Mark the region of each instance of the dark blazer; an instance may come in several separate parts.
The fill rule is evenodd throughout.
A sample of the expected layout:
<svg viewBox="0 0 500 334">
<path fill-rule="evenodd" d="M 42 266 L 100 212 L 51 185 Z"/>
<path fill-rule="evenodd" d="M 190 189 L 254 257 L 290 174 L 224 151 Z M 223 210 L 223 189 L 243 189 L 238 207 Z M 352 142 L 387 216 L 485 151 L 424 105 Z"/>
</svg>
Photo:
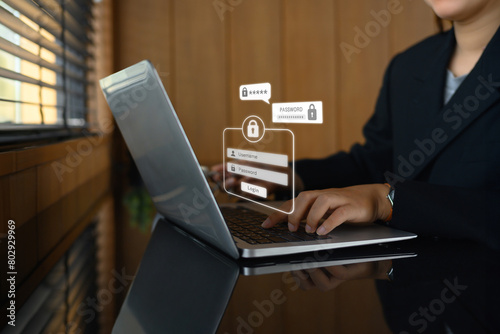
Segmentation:
<svg viewBox="0 0 500 334">
<path fill-rule="evenodd" d="M 296 163 L 296 170 L 304 182 L 306 189 L 319 189 L 360 184 L 390 182 L 396 190 L 393 217 L 390 226 L 422 234 L 478 240 L 496 248 L 500 247 L 500 28 L 485 49 L 481 58 L 447 104 L 443 105 L 446 70 L 456 43 L 453 30 L 430 37 L 395 57 L 387 69 L 374 114 L 365 126 L 363 131 L 366 141 L 363 145 L 355 144 L 349 152 L 342 152 L 320 160 L 301 160 Z"/>
</svg>

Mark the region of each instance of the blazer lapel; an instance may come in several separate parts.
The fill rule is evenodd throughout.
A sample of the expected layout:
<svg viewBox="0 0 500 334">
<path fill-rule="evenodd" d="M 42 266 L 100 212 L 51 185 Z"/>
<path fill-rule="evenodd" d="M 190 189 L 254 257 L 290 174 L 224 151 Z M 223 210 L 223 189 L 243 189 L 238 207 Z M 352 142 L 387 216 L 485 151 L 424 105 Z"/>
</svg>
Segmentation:
<svg viewBox="0 0 500 334">
<path fill-rule="evenodd" d="M 424 117 L 427 117 L 428 124 L 423 124 L 424 120 L 418 125 L 421 130 L 414 136 L 409 137 L 411 141 L 429 139 L 434 142 L 435 148 L 431 152 L 419 153 L 418 159 L 414 158 L 414 169 L 411 175 L 407 175 L 406 179 L 415 179 L 439 154 L 448 145 L 462 132 L 483 113 L 500 99 L 500 28 L 490 42 L 476 65 L 446 105 L 442 106 L 447 65 L 455 44 L 454 33 L 449 39 L 445 50 L 431 68 L 435 74 L 427 73 L 427 78 L 423 80 L 423 87 L 420 94 L 421 98 L 427 97 L 423 102 L 429 107 Z M 411 161 L 413 155 L 419 148 L 413 143 L 411 150 L 402 155 Z M 424 159 L 420 159 L 423 153 Z"/>
</svg>

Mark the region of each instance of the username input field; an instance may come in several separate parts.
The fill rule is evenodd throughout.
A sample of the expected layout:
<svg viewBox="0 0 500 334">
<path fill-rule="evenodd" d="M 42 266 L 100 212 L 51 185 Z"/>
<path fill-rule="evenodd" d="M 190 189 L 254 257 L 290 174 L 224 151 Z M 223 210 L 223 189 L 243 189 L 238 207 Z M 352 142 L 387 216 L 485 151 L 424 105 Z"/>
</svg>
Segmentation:
<svg viewBox="0 0 500 334">
<path fill-rule="evenodd" d="M 239 175 L 257 179 L 274 183 L 279 184 L 284 186 L 288 186 L 288 174 L 284 173 L 277 172 L 264 169 L 228 162 L 226 166 L 228 172 Z"/>
<path fill-rule="evenodd" d="M 229 158 L 248 161 L 276 166 L 284 167 L 288 167 L 288 156 L 284 154 L 279 154 L 264 152 L 255 151 L 238 149 L 234 148 L 227 148 L 227 157 Z"/>
</svg>

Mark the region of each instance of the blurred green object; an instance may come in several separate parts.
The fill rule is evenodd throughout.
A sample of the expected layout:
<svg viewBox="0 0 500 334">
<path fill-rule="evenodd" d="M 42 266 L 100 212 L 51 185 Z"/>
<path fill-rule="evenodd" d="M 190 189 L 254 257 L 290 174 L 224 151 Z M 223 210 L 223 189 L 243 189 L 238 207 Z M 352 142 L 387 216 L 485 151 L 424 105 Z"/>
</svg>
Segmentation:
<svg viewBox="0 0 500 334">
<path fill-rule="evenodd" d="M 149 194 L 145 188 L 141 186 L 137 186 L 135 187 L 131 187 L 129 191 L 125 195 L 123 201 L 124 206 L 129 216 L 129 222 L 132 227 L 138 227 L 140 231 L 145 233 L 149 231 L 153 219 L 156 212 L 153 203 Z"/>
</svg>

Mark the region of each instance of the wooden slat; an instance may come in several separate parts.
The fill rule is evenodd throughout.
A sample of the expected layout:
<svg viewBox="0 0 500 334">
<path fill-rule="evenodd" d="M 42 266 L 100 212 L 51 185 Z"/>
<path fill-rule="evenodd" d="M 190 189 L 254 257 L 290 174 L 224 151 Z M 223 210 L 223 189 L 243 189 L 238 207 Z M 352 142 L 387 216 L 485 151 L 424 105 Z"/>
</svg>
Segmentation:
<svg viewBox="0 0 500 334">
<path fill-rule="evenodd" d="M 110 186 L 110 171 L 105 171 L 89 180 L 64 197 L 60 198 L 38 214 L 38 246 L 39 260 L 43 259 L 57 244 L 66 233 L 72 229 L 75 225 L 89 210 L 95 204 L 96 200 L 109 190 Z"/>
<path fill-rule="evenodd" d="M 36 217 L 21 225 L 16 224 L 16 267 L 17 275 L 16 282 L 22 282 L 26 278 L 37 265 L 37 251 L 35 246 L 37 242 L 37 226 Z"/>
<path fill-rule="evenodd" d="M 174 38 L 175 45 L 172 50 L 175 63 L 174 91 L 175 97 L 174 106 L 196 154 L 201 163 L 209 164 L 221 161 L 222 141 L 222 131 L 226 125 L 225 119 L 226 111 L 226 95 L 229 90 L 226 80 L 226 68 L 228 60 L 224 54 L 226 49 L 224 36 L 225 26 L 220 20 L 211 3 L 202 4 L 195 0 L 175 0 L 174 5 L 174 12 L 171 17 L 175 19 Z"/>
<path fill-rule="evenodd" d="M 272 123 L 271 105 L 261 101 L 242 101 L 239 97 L 239 85 L 267 82 L 271 84 L 271 102 L 283 102 L 282 59 L 282 10 L 281 1 L 257 0 L 252 2 L 244 1 L 231 11 L 225 11 L 225 20 L 229 22 L 229 31 L 228 48 L 225 55 L 228 59 L 230 80 L 226 93 L 230 102 L 229 117 L 226 123 L 228 127 L 241 127 L 242 123 L 247 116 L 254 115 L 260 117 L 264 122 L 267 128 L 283 128 L 284 126 Z M 264 151 L 272 152 L 274 147 L 282 148 L 284 144 L 282 139 L 275 138 L 272 142 L 266 144 Z M 236 138 L 232 138 L 232 145 L 236 147 L 245 147 L 246 141 L 242 142 L 239 134 Z"/>
<path fill-rule="evenodd" d="M 96 153 L 96 173 L 100 173 L 106 170 L 111 168 L 111 147 L 108 145 L 98 149 Z"/>
<path fill-rule="evenodd" d="M 16 228 L 19 228 L 23 224 L 35 216 L 37 212 L 37 199 L 38 195 L 37 184 L 37 172 L 36 168 L 32 168 L 11 175 L 9 176 L 10 180 L 10 218 L 16 222 Z"/>
<path fill-rule="evenodd" d="M 54 165 L 50 163 L 46 163 L 37 167 L 38 179 L 37 185 L 38 193 L 41 195 L 37 197 L 37 211 L 41 212 L 50 206 L 58 201 L 62 196 L 62 183 L 58 177 L 62 177 L 63 183 L 68 174 L 62 174 L 54 169 Z M 55 163 L 61 163 L 59 161 Z M 64 163 L 63 159 L 62 163 Z"/>
<path fill-rule="evenodd" d="M 37 218 L 38 232 L 37 236 L 38 238 L 37 242 L 38 250 L 38 261 L 42 261 L 61 240 L 63 235 L 62 207 L 61 202 L 57 202 L 38 214 Z"/>
<path fill-rule="evenodd" d="M 0 233 L 0 256 L 5 259 L 7 259 L 7 247 L 3 245 L 7 245 L 7 234 L 4 234 Z M 6 282 L 7 277 L 8 267 L 7 261 L 3 261 L 3 263 L 0 263 L 0 279 L 2 282 Z M 7 298 L 7 292 L 9 288 L 6 284 L 0 284 L 0 295 L 2 296 L 0 299 L 0 303 L 4 304 L 4 300 L 8 299 Z M 7 322 L 6 320 L 2 320 L 5 322 L 0 322 L 0 324 L 3 324 Z M 2 311 L 0 311 L 0 315 L 3 316 Z"/>
<path fill-rule="evenodd" d="M 392 55 L 403 51 L 412 45 L 429 36 L 437 32 L 437 27 L 435 24 L 433 11 L 431 9 L 424 1 L 408 1 L 404 2 L 401 2 L 401 13 L 393 16 L 391 23 L 389 27 L 390 31 L 390 51 Z"/>
<path fill-rule="evenodd" d="M 87 136 L 76 139 L 64 141 L 59 143 L 41 146 L 27 148 L 10 153 L 15 155 L 15 170 L 20 171 L 24 169 L 36 166 L 59 159 L 65 159 L 75 151 L 79 152 L 79 145 L 83 144 L 80 142 L 90 142 L 92 147 L 104 145 L 109 145 L 111 138 L 111 134 L 105 134 L 101 140 L 96 136 L 87 137 Z M 71 168 L 71 162 L 69 165 Z"/>
<path fill-rule="evenodd" d="M 296 159 L 307 157 L 321 157 L 333 153 L 338 147 L 338 139 L 336 135 L 338 126 L 336 113 L 339 113 L 336 103 L 340 97 L 336 87 L 340 85 L 336 59 L 339 57 L 337 43 L 333 43 L 336 29 L 334 19 L 334 5 L 332 0 L 322 0 L 311 3 L 298 0 L 284 1 L 283 44 L 282 60 L 284 64 L 284 88 L 283 101 L 323 101 L 323 124 L 284 124 L 296 134 Z"/>
<path fill-rule="evenodd" d="M 94 177 L 95 173 L 96 164 L 98 164 L 98 149 L 95 149 L 92 153 L 92 157 L 91 159 L 84 157 L 82 157 L 80 164 L 74 169 L 77 170 L 78 178 L 77 182 L 78 186 L 80 186 L 86 183 L 86 182 Z"/>
<path fill-rule="evenodd" d="M 78 183 L 80 175 L 81 168 L 81 164 L 73 168 L 67 165 L 66 159 L 60 159 L 55 162 L 46 163 L 50 165 L 52 169 L 54 174 L 60 173 L 58 167 L 64 168 L 68 167 L 68 171 L 58 177 L 57 181 L 61 183 L 61 196 L 65 196 L 67 194 L 71 193 L 77 187 L 79 183 Z M 88 157 L 82 157 L 82 161 L 84 158 L 88 161 L 95 161 L 96 156 L 88 156 Z"/>
<path fill-rule="evenodd" d="M 96 242 L 97 247 L 96 256 L 98 262 L 96 282 L 98 286 L 96 290 L 107 289 L 108 282 L 113 278 L 112 269 L 116 267 L 116 253 L 115 228 L 114 205 L 114 200 L 112 196 L 106 196 L 102 204 L 97 218 L 96 233 Z M 106 305 L 102 305 L 104 309 L 98 315 L 100 327 L 103 333 L 111 333 L 116 317 L 115 311 L 118 303 L 119 297 L 117 296 L 109 301 Z"/>
<path fill-rule="evenodd" d="M 66 156 L 68 153 L 66 147 L 72 147 L 77 143 L 78 139 L 76 139 L 55 144 L 21 150 L 16 152 L 16 170 L 20 171 L 21 170 L 42 164 L 43 163 L 59 159 Z"/>
<path fill-rule="evenodd" d="M 338 87 L 340 99 L 339 103 L 340 113 L 339 126 L 336 130 L 340 136 L 340 148 L 349 149 L 354 142 L 364 142 L 362 135 L 362 127 L 373 113 L 376 100 L 382 81 L 384 71 L 389 61 L 389 30 L 385 27 L 381 27 L 376 35 L 373 31 L 372 37 L 368 36 L 363 40 L 355 36 L 364 36 L 355 30 L 359 29 L 364 35 L 366 27 L 377 26 L 377 22 L 369 11 L 377 11 L 386 9 L 387 3 L 383 1 L 372 2 L 364 1 L 337 1 L 336 6 L 336 19 L 339 39 L 336 45 L 339 49 L 338 79 L 340 83 Z M 341 45 L 356 48 L 359 52 L 346 57 L 340 49 Z"/>
<path fill-rule="evenodd" d="M 81 217 L 78 211 L 78 203 L 79 199 L 77 195 L 78 193 L 77 191 L 73 191 L 66 196 L 62 198 L 60 207 L 61 213 L 61 228 L 63 232 L 63 235 L 72 229 L 78 222 Z M 99 198 L 96 195 L 95 198 Z M 109 187 L 109 183 L 107 186 Z"/>
<path fill-rule="evenodd" d="M 147 0 L 139 2 L 132 0 L 123 0 L 114 4 L 114 16 L 116 24 L 115 35 L 115 41 L 116 48 L 114 51 L 118 56 L 116 58 L 115 69 L 119 70 L 145 59 L 150 60 L 157 70 L 171 98 L 173 97 L 170 91 L 171 85 L 170 61 L 173 50 L 169 47 L 172 44 L 170 26 L 171 6 L 172 1 L 163 1 Z"/>
<path fill-rule="evenodd" d="M 11 152 L 6 152 L 4 153 L 0 153 L 0 176 L 6 175 L 15 171 L 15 153 Z"/>
<path fill-rule="evenodd" d="M 0 234 L 3 234 L 7 232 L 7 228 L 8 220 L 12 219 L 11 210 L 10 184 L 10 176 L 5 176 L 0 178 L 0 199 L 1 197 L 0 204 Z"/>
</svg>

